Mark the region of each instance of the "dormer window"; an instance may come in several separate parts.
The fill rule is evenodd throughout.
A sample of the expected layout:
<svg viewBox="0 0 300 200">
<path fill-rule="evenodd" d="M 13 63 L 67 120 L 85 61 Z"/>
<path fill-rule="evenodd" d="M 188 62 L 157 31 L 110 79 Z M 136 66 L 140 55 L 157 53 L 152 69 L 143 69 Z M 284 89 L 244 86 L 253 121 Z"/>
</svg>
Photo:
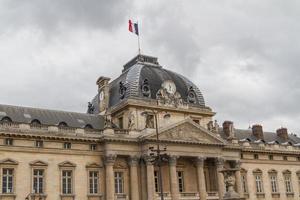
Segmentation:
<svg viewBox="0 0 300 200">
<path fill-rule="evenodd" d="M 87 130 L 93 129 L 93 126 L 90 124 L 86 124 L 88 125 L 85 125 L 84 129 L 89 129 Z"/>
<path fill-rule="evenodd" d="M 6 116 L 5 118 L 4 116 L 1 120 L 1 122 L 7 123 L 11 123 L 12 121 L 12 119 L 11 118 Z"/>
<path fill-rule="evenodd" d="M 65 122 L 60 122 L 58 125 L 59 128 L 63 128 L 68 127 L 67 123 Z"/>
</svg>

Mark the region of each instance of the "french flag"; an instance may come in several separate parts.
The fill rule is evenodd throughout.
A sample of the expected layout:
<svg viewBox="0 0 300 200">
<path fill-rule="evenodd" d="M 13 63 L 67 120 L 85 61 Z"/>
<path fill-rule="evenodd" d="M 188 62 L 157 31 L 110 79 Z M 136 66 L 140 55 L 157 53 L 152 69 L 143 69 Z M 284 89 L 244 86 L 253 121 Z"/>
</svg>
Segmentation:
<svg viewBox="0 0 300 200">
<path fill-rule="evenodd" d="M 133 33 L 134 33 L 139 36 L 138 23 L 132 23 L 131 19 L 130 21 L 129 19 L 129 31 Z"/>
</svg>

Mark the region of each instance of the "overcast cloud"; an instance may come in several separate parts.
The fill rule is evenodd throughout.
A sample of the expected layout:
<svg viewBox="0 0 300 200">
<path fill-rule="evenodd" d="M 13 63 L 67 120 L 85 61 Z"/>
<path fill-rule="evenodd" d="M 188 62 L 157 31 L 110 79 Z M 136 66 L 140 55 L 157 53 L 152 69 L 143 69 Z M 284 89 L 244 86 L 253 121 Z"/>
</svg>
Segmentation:
<svg viewBox="0 0 300 200">
<path fill-rule="evenodd" d="M 121 72 L 123 64 L 137 54 L 137 41 L 135 36 L 127 31 L 127 22 L 129 18 L 138 19 L 140 24 L 142 49 L 143 53 L 156 56 L 164 67 L 183 74 L 197 84 L 204 95 L 207 105 L 217 112 L 216 119 L 221 122 L 228 119 L 234 121 L 236 128 L 246 128 L 255 123 L 263 124 L 265 130 L 274 131 L 281 126 L 287 127 L 291 132 L 300 133 L 300 109 L 299 105 L 300 95 L 299 59 L 300 51 L 300 1 L 270 0 L 222 1 L 214 0 L 174 1 L 144 1 L 140 0 L 132 1 L 116 0 L 112 1 L 96 0 L 85 1 L 75 0 L 21 0 L 1 0 L 0 5 L 0 92 L 0 103 L 27 106 L 85 112 L 87 103 L 97 92 L 95 81 L 101 75 L 116 78 Z"/>
</svg>

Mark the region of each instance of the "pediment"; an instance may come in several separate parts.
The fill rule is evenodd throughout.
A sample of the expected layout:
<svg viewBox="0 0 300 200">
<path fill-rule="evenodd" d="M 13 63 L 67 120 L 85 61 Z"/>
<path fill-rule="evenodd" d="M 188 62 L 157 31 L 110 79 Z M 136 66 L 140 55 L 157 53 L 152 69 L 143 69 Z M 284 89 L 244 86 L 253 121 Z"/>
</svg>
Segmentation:
<svg viewBox="0 0 300 200">
<path fill-rule="evenodd" d="M 37 160 L 30 162 L 30 165 L 33 166 L 48 166 L 48 163 L 45 162 L 40 160 Z"/>
<path fill-rule="evenodd" d="M 76 164 L 73 163 L 69 161 L 65 161 L 61 163 L 60 162 L 59 167 L 76 167 Z"/>
<path fill-rule="evenodd" d="M 0 164 L 9 165 L 18 165 L 18 162 L 12 159 L 8 158 L 6 159 L 4 159 L 0 161 Z"/>
<path fill-rule="evenodd" d="M 101 168 L 102 166 L 96 163 L 88 163 L 86 166 L 86 168 Z"/>
<path fill-rule="evenodd" d="M 0 161 L 0 164 L 3 165 L 17 165 L 18 163 L 18 162 L 10 158 L 6 158 L 8 159 L 4 159 Z"/>
<path fill-rule="evenodd" d="M 209 144 L 218 144 L 222 145 L 226 142 L 221 138 L 217 136 L 203 127 L 198 124 L 197 124 L 190 119 L 187 119 L 172 125 L 166 128 L 161 129 L 159 132 L 159 139 L 163 141 L 178 142 L 196 143 Z M 153 140 L 157 139 L 156 138 L 156 133 L 152 133 L 148 135 L 147 134 L 146 139 Z"/>
</svg>

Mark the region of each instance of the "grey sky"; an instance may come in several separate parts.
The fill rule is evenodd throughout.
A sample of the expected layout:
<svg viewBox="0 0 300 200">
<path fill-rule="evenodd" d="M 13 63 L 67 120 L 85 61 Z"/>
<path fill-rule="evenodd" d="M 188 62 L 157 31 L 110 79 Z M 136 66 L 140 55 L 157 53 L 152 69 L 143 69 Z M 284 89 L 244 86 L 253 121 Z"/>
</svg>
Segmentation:
<svg viewBox="0 0 300 200">
<path fill-rule="evenodd" d="M 300 133 L 300 108 L 298 104 L 300 97 L 299 57 L 300 53 L 300 14 L 300 1 L 271 0 L 221 1 L 215 0 L 173 1 L 133 1 L 115 0 L 111 1 L 97 0 L 84 1 L 76 0 L 40 0 L 2 0 L 0 4 L 0 68 L 1 72 L 0 87 L 0 103 L 85 112 L 87 103 L 96 93 L 95 81 L 101 74 L 114 78 L 120 74 L 123 64 L 137 53 L 137 41 L 135 36 L 127 31 L 127 22 L 129 18 L 138 19 L 140 24 L 142 49 L 143 53 L 156 56 L 164 67 L 183 74 L 197 84 L 204 95 L 207 104 L 217 112 L 216 118 L 221 122 L 226 119 L 233 120 L 237 128 L 247 128 L 250 124 L 259 123 L 263 125 L 265 130 L 273 131 L 282 126 L 287 127 L 291 132 Z"/>
</svg>

